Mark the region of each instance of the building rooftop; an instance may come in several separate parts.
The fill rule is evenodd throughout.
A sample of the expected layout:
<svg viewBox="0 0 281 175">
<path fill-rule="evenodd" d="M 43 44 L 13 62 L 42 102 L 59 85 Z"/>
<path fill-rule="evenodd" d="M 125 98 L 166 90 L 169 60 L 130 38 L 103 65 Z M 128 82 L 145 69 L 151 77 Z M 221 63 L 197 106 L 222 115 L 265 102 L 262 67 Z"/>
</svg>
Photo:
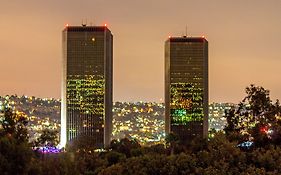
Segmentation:
<svg viewBox="0 0 281 175">
<path fill-rule="evenodd" d="M 92 31 L 102 31 L 109 30 L 106 25 L 102 26 L 88 26 L 84 24 L 80 26 L 70 26 L 66 25 L 66 28 L 65 26 L 64 31 L 73 32 L 77 32 Z"/>
<path fill-rule="evenodd" d="M 208 42 L 204 36 L 198 37 L 185 36 L 179 37 L 172 37 L 170 35 L 167 41 L 168 42 L 204 42 L 202 41 Z"/>
</svg>

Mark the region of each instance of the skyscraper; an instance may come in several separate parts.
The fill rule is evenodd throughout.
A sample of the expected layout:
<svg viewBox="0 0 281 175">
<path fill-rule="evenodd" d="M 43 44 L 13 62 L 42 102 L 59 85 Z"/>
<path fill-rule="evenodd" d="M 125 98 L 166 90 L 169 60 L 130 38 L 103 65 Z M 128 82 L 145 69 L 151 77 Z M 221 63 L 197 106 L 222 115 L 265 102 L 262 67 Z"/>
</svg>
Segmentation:
<svg viewBox="0 0 281 175">
<path fill-rule="evenodd" d="M 170 37 L 165 43 L 165 130 L 166 134 L 172 132 L 179 136 L 180 142 L 187 143 L 195 137 L 206 137 L 208 133 L 208 41 L 203 37 Z"/>
<path fill-rule="evenodd" d="M 110 30 L 105 26 L 89 26 L 83 25 L 81 26 L 66 26 L 62 33 L 63 35 L 63 68 L 61 114 L 61 144 L 63 147 L 66 143 L 75 139 L 83 138 L 98 148 L 102 148 L 109 145 L 112 127 L 112 82 L 113 60 L 113 37 Z"/>
</svg>

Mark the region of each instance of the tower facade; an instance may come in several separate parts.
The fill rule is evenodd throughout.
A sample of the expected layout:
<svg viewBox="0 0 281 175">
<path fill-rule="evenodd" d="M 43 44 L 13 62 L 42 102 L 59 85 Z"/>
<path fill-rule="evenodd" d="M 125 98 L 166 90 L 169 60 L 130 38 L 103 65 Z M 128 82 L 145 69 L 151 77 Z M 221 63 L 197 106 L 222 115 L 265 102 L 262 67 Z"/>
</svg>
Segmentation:
<svg viewBox="0 0 281 175">
<path fill-rule="evenodd" d="M 109 145 L 112 128 L 112 96 L 113 62 L 113 36 L 110 30 L 105 26 L 89 26 L 84 25 L 80 26 L 66 26 L 62 33 L 63 53 L 62 99 L 61 106 L 61 145 L 63 146 L 68 142 L 70 142 L 76 139 L 85 139 L 97 148 L 102 148 Z"/>
<path fill-rule="evenodd" d="M 165 132 L 167 134 L 172 132 L 177 135 L 182 143 L 187 143 L 195 137 L 207 137 L 208 133 L 208 41 L 203 37 L 185 37 L 170 37 L 165 43 Z"/>
</svg>

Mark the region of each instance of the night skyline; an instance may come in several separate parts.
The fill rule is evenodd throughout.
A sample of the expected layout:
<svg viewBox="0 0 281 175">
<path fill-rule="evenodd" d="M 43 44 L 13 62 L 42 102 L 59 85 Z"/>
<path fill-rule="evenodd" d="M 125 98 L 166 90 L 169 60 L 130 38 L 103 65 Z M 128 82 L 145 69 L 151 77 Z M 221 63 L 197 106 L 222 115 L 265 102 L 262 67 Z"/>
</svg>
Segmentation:
<svg viewBox="0 0 281 175">
<path fill-rule="evenodd" d="M 62 61 L 61 44 L 61 29 L 67 22 L 71 25 L 78 25 L 87 18 L 87 22 L 99 25 L 107 23 L 115 36 L 114 55 L 114 82 L 113 91 L 114 101 L 159 101 L 160 98 L 164 99 L 164 42 L 169 35 L 180 36 L 185 33 L 185 28 L 187 24 L 187 34 L 192 36 L 205 35 L 209 42 L 213 44 L 209 45 L 210 70 L 209 85 L 210 102 L 232 102 L 236 103 L 241 100 L 244 95 L 244 88 L 252 83 L 269 89 L 272 95 L 272 99 L 281 98 L 281 83 L 276 80 L 277 76 L 281 71 L 278 67 L 281 63 L 279 48 L 281 25 L 281 15 L 279 11 L 281 2 L 276 0 L 266 1 L 241 1 L 232 2 L 228 1 L 216 1 L 216 3 L 205 1 L 179 1 L 175 4 L 164 1 L 152 1 L 132 2 L 127 0 L 120 2 L 88 1 L 79 2 L 75 1 L 62 1 L 56 1 L 40 2 L 32 0 L 24 3 L 20 1 L 2 2 L 0 15 L 2 19 L 0 23 L 1 30 L 0 37 L 0 42 L 2 50 L 0 54 L 1 62 L 1 71 L 0 78 L 3 82 L 0 88 L 0 95 L 13 94 L 60 98 L 61 65 Z"/>
</svg>

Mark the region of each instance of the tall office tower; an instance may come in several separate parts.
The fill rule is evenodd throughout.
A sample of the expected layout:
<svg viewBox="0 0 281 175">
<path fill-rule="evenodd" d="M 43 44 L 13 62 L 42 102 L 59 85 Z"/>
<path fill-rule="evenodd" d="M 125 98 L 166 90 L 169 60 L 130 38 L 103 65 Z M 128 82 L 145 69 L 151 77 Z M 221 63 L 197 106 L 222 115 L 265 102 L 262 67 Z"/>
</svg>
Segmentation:
<svg viewBox="0 0 281 175">
<path fill-rule="evenodd" d="M 89 26 L 84 25 L 80 26 L 66 26 L 63 32 L 63 71 L 61 113 L 61 146 L 64 146 L 68 142 L 80 138 L 86 140 L 97 148 L 102 148 L 109 145 L 112 128 L 112 89 L 113 53 L 113 36 L 110 30 L 106 26 Z"/>
<path fill-rule="evenodd" d="M 208 41 L 203 37 L 185 37 L 170 37 L 165 43 L 165 130 L 166 134 L 172 132 L 177 135 L 182 143 L 187 143 L 195 137 L 207 137 L 208 133 Z"/>
</svg>

